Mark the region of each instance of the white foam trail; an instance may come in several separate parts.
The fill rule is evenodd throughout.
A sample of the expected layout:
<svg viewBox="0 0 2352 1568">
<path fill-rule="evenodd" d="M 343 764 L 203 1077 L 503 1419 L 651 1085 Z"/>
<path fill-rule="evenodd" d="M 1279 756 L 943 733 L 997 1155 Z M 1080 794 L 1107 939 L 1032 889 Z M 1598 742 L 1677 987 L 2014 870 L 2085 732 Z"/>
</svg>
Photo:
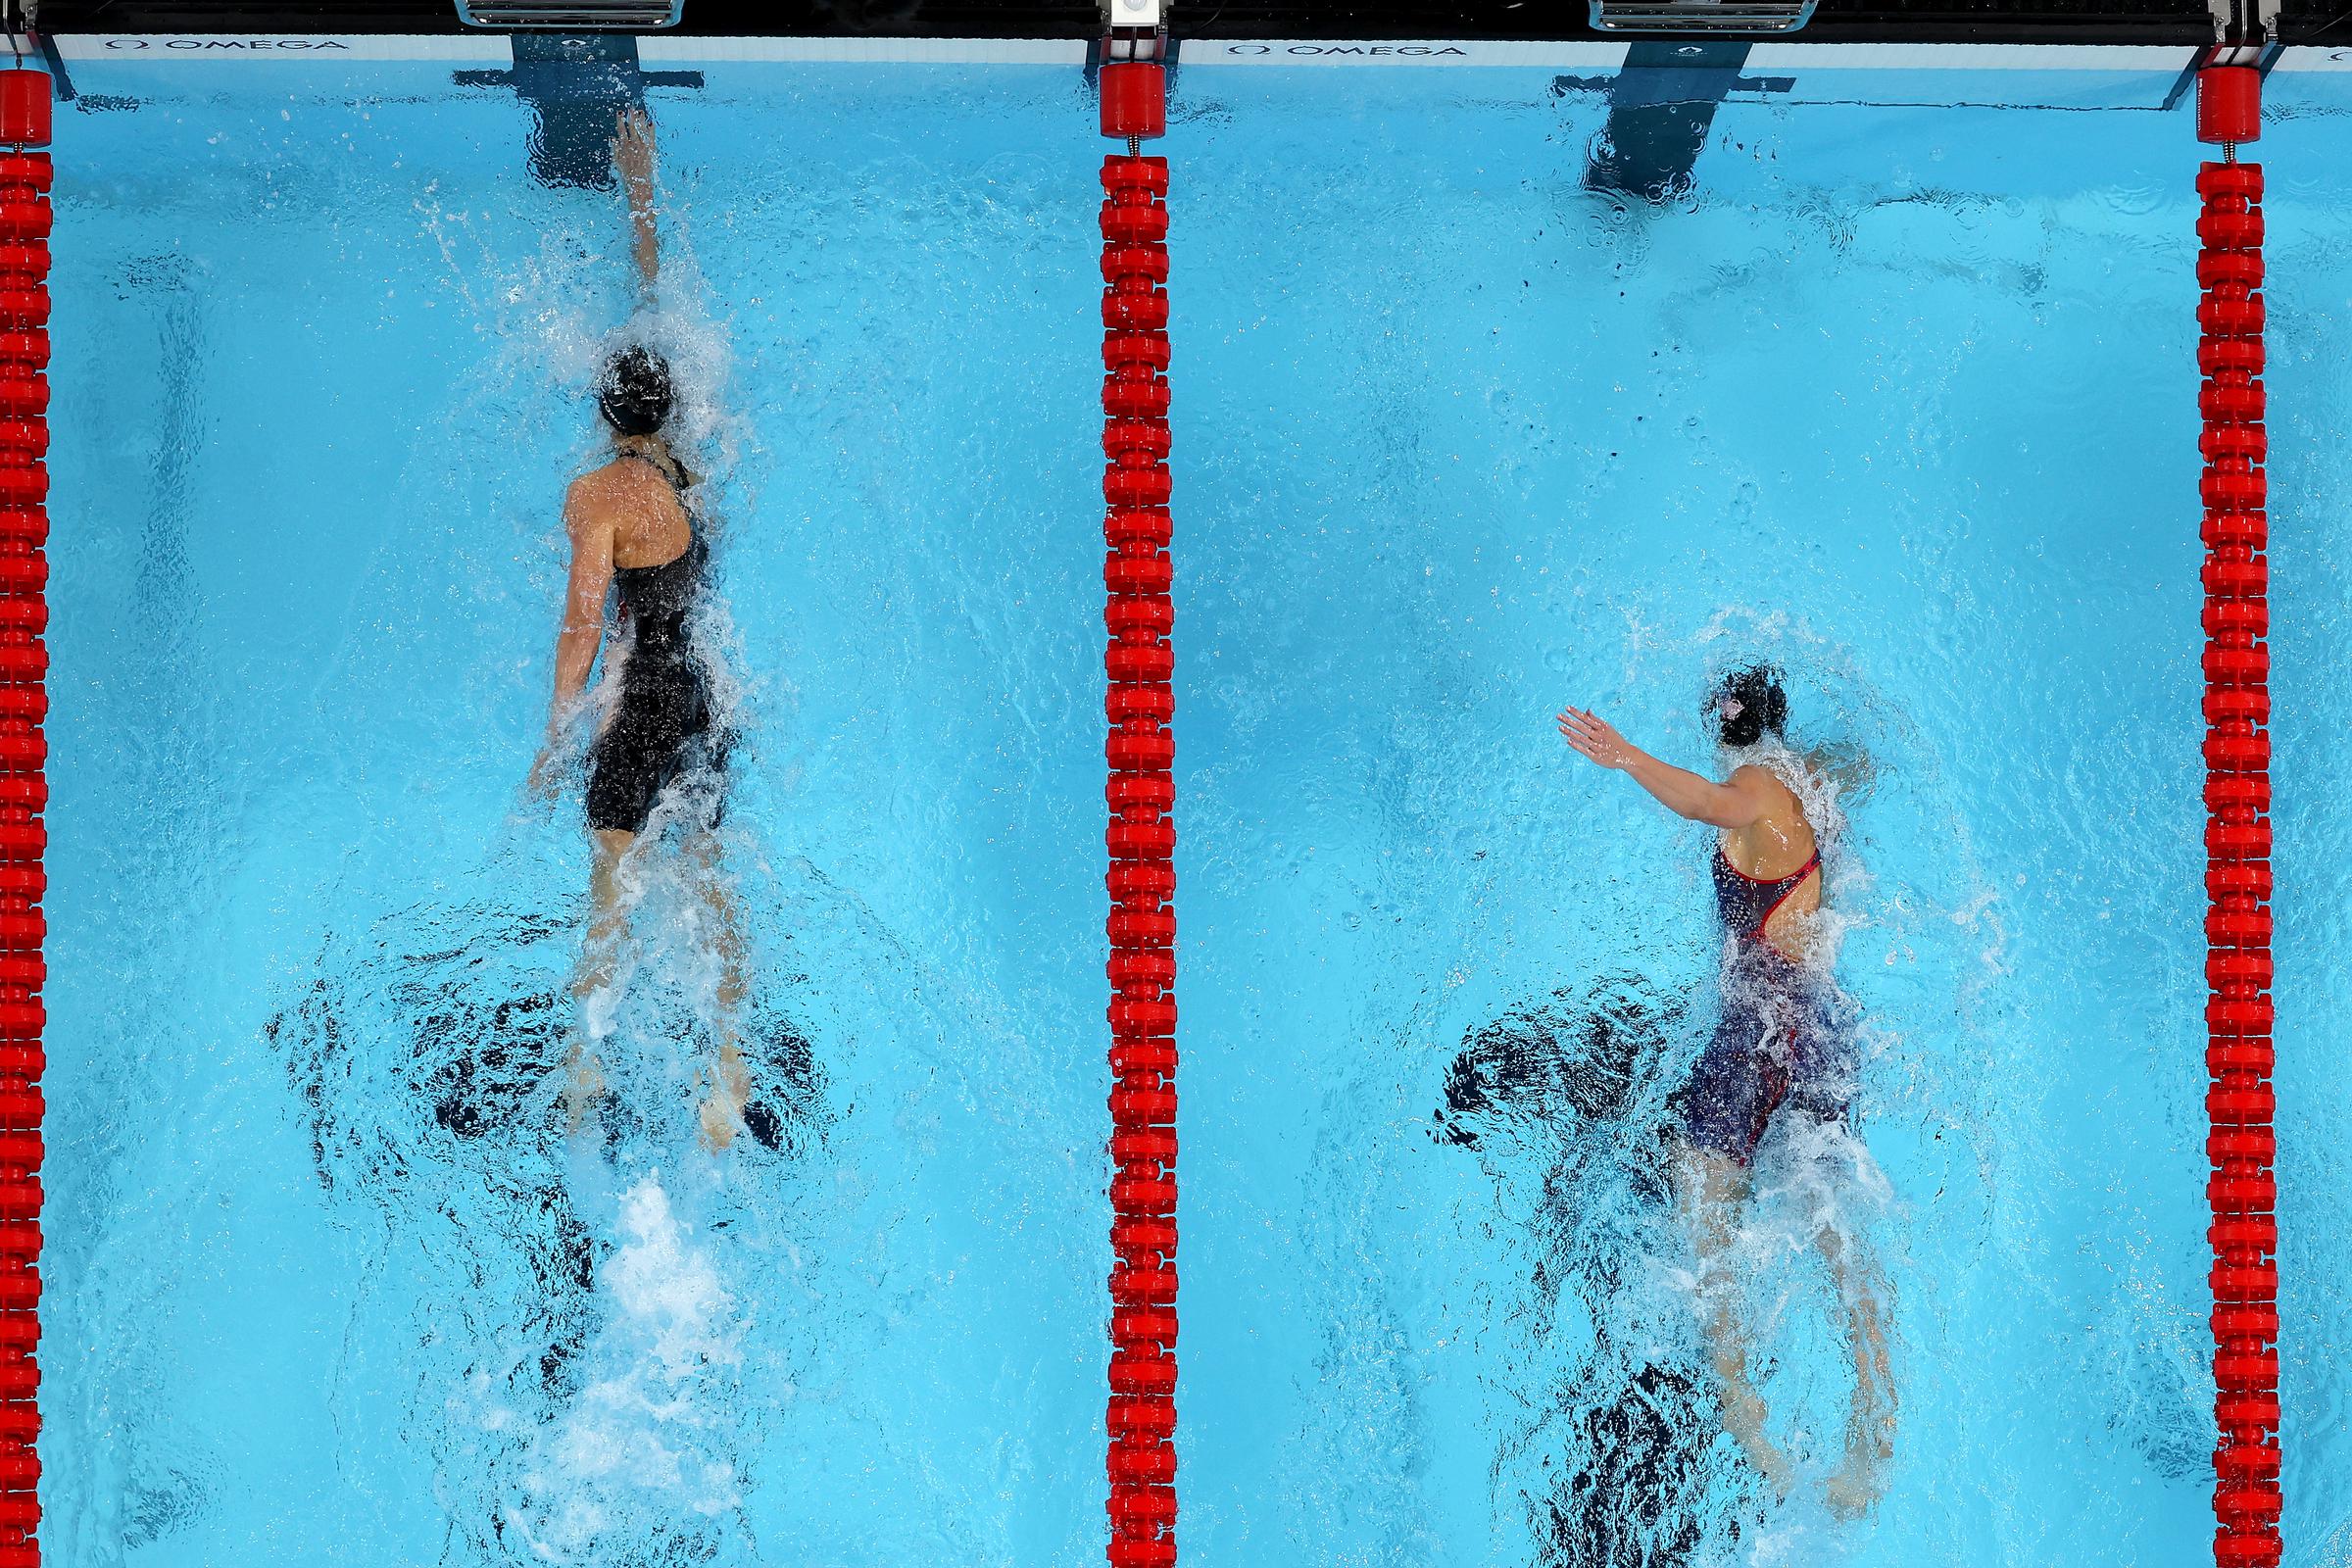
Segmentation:
<svg viewBox="0 0 2352 1568">
<path fill-rule="evenodd" d="M 737 1357 L 731 1319 L 732 1298 L 724 1291 L 707 1254 L 688 1246 L 690 1230 L 673 1216 L 666 1195 L 655 1177 L 647 1176 L 622 1197 L 620 1222 L 625 1242 L 607 1266 L 607 1276 L 622 1320 L 639 1326 L 649 1337 L 652 1351 L 669 1378 L 682 1379 L 703 1365 L 734 1362 Z"/>
<path fill-rule="evenodd" d="M 596 1373 L 569 1409 L 536 1433 L 522 1480 L 525 1498 L 509 1512 L 509 1521 L 543 1561 L 594 1561 L 608 1532 L 639 1528 L 633 1521 L 686 1512 L 710 1517 L 740 1505 L 741 1481 L 726 1450 L 726 1369 L 740 1364 L 743 1324 L 708 1251 L 696 1245 L 693 1228 L 676 1216 L 658 1177 L 648 1174 L 620 1197 L 619 1245 L 601 1269 L 600 1289 L 611 1304 L 604 1328 L 584 1356 Z"/>
</svg>

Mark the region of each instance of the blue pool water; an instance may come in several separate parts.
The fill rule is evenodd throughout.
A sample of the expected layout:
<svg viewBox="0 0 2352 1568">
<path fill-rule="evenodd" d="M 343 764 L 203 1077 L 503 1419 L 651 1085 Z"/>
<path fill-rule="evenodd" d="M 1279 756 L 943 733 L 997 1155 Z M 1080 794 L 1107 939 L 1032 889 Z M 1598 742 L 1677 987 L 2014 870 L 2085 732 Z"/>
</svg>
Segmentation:
<svg viewBox="0 0 2352 1568">
<path fill-rule="evenodd" d="M 2206 1560 L 2192 194 L 2186 112 L 2160 113 L 2168 73 L 1799 71 L 1787 90 L 1737 97 L 1717 116 L 1690 191 L 1661 206 L 1585 191 L 1606 104 L 1554 70 L 1188 69 L 1165 148 L 1173 166 L 1184 1007 L 1183 1498 L 1187 1558 L 1205 1564 L 2178 1564 Z M 565 1141 L 546 1083 L 587 865 L 575 792 L 552 814 L 522 797 L 550 678 L 564 482 L 598 451 L 588 380 L 630 312 L 611 193 L 536 184 L 527 112 L 444 63 L 89 63 L 60 113 L 45 1538 L 56 1561 L 165 1564 L 1081 1564 L 1099 1559 L 1105 1271 L 1094 165 L 1089 99 L 1056 68 L 710 65 L 700 90 L 657 90 L 677 288 L 650 329 L 677 355 L 711 475 L 728 702 L 745 732 L 725 833 L 727 874 L 748 912 L 758 1073 L 786 1125 L 771 1152 L 700 1154 L 689 1136 L 697 1041 L 708 1035 L 712 961 L 673 866 L 651 864 L 607 1057 L 616 1094 L 603 1140 Z M 1803 1478 L 1786 1503 L 1764 1494 L 1714 1424 L 1684 1245 L 1660 1192 L 1660 1110 L 1713 1006 L 1704 838 L 1575 760 L 1549 716 L 1588 702 L 1671 758 L 1703 764 L 1697 709 L 1709 673 L 1750 656 L 1790 672 L 1796 739 L 1866 755 L 1830 891 L 1844 932 L 1838 975 L 1866 1013 L 1857 1144 L 1769 1148 L 1741 1234 L 1774 1430 Z M 2340 772 L 2352 694 L 2333 678 L 2350 596 L 2340 433 L 2352 416 L 2352 77 L 2274 76 L 2271 176 L 2289 1561 L 2335 1562 L 2351 1538 Z M 1888 1494 L 1858 1525 L 1823 1510 L 1845 1353 L 1803 1234 L 1824 1209 L 1877 1251 L 1902 1394 Z M 1638 1049 L 1584 1054 L 1587 1019 L 1616 1018 Z"/>
</svg>

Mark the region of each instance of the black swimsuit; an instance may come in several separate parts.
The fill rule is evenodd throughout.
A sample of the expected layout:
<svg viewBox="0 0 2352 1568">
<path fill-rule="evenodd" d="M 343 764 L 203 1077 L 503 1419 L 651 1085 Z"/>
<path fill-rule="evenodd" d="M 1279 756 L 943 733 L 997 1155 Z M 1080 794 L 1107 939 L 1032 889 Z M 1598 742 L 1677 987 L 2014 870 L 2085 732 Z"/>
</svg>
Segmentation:
<svg viewBox="0 0 2352 1568">
<path fill-rule="evenodd" d="M 718 785 L 726 751 L 724 735 L 713 735 L 709 674 L 691 643 L 688 622 L 702 592 L 709 554 L 700 530 L 695 530 L 685 551 L 669 562 L 655 566 L 615 568 L 613 576 L 621 611 L 629 625 L 629 645 L 621 667 L 617 704 L 593 746 L 586 804 L 591 828 L 643 833 L 658 797 L 674 782 L 689 776 L 708 786 L 691 805 L 696 826 L 715 827 L 720 811 Z M 663 474 L 683 503 L 687 484 L 682 472 L 644 454 L 631 455 Z"/>
</svg>

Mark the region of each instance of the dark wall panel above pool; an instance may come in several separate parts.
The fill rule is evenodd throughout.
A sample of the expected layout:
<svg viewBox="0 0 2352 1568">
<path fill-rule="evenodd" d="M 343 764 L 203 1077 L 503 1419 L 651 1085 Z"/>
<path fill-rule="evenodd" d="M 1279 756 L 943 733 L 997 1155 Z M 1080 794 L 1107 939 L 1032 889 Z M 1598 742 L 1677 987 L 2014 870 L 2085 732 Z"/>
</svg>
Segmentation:
<svg viewBox="0 0 2352 1568">
<path fill-rule="evenodd" d="M 1825 41 L 2020 41 L 2198 44 L 2211 36 L 2205 7 L 2190 0 L 1824 0 L 1804 38 Z M 1542 6 L 1507 0 L 1202 0 L 1192 5 L 1176 0 L 1180 31 L 1200 38 L 1443 38 L 1569 39 L 1592 36 L 1581 0 Z M 1098 26 L 1095 5 L 996 0 L 686 0 L 682 31 L 705 35 L 1080 37 Z M 336 5 L 239 0 L 208 4 L 179 0 L 45 0 L 39 17 L 53 33 L 448 32 L 461 30 L 452 6 L 410 0 L 347 0 Z M 2352 38 L 2352 0 L 2286 0 L 2281 21 L 2282 41 L 2293 43 Z"/>
</svg>

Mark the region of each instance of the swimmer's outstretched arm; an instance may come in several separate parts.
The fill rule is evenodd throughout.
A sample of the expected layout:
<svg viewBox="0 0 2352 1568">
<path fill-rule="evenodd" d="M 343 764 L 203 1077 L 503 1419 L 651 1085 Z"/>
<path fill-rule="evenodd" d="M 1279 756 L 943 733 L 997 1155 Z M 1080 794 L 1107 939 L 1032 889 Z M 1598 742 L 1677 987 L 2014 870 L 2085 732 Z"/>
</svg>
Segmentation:
<svg viewBox="0 0 2352 1568">
<path fill-rule="evenodd" d="M 542 795 L 554 789 L 554 764 L 565 725 L 577 706 L 600 648 L 604 624 L 605 605 L 613 570 L 612 528 L 609 520 L 595 515 L 581 501 L 581 481 L 575 481 L 565 501 L 565 522 L 572 549 L 562 623 L 557 642 L 555 683 L 545 741 L 531 775 L 531 788 Z"/>
<path fill-rule="evenodd" d="M 1684 817 L 1728 830 L 1748 827 L 1765 815 L 1771 802 L 1752 776 L 1736 773 L 1732 782 L 1719 784 L 1688 770 L 1667 763 L 1624 740 L 1614 727 L 1592 711 L 1567 708 L 1558 716 L 1558 729 L 1571 748 L 1604 768 L 1626 771 L 1666 808 Z"/>
<path fill-rule="evenodd" d="M 632 254 L 644 287 L 650 295 L 658 280 L 659 249 L 654 191 L 654 135 L 652 122 L 642 108 L 622 110 L 617 120 L 612 157 L 628 201 L 632 229 Z"/>
</svg>

